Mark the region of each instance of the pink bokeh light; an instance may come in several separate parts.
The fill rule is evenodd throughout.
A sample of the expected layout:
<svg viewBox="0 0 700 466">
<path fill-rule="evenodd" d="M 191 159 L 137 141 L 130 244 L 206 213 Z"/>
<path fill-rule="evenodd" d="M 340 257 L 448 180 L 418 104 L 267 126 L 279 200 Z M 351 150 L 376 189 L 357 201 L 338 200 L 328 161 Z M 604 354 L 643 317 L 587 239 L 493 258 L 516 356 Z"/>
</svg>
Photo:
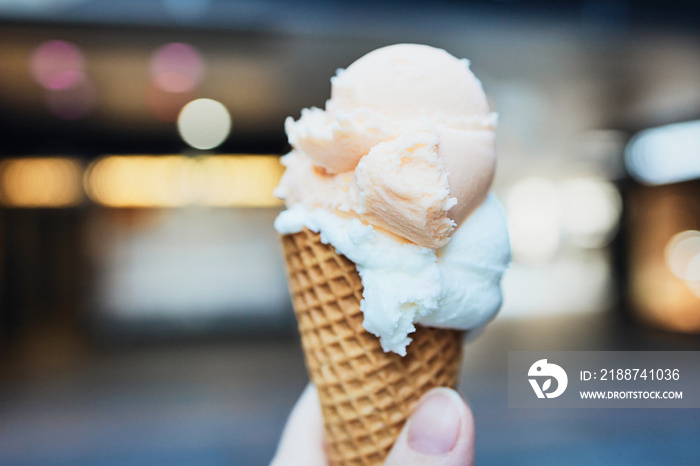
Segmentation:
<svg viewBox="0 0 700 466">
<path fill-rule="evenodd" d="M 30 60 L 30 67 L 34 80 L 46 89 L 55 91 L 72 89 L 83 83 L 85 79 L 85 62 L 83 54 L 77 46 L 69 42 L 58 40 L 52 40 L 43 43 L 35 49 Z"/>
<path fill-rule="evenodd" d="M 204 63 L 199 52 L 193 46 L 183 43 L 171 43 L 165 45 L 157 50 L 154 54 L 151 60 L 151 74 L 154 82 L 158 87 L 167 92 L 176 93 L 188 92 L 194 90 L 200 82 L 204 73 Z"/>
</svg>

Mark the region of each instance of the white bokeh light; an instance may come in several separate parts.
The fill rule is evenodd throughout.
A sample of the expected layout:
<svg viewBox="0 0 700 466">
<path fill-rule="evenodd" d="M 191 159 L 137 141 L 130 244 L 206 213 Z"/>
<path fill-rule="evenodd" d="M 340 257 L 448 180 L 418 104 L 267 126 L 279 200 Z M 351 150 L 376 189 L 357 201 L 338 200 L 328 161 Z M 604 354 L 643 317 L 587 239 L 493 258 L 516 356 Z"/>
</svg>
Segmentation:
<svg viewBox="0 0 700 466">
<path fill-rule="evenodd" d="M 622 205 L 620 196 L 616 188 L 608 181 L 598 178 L 590 177 L 588 178 L 576 178 L 564 181 L 561 185 L 562 200 L 563 204 L 562 213 L 562 227 L 568 241 L 577 246 L 588 248 L 597 248 L 607 245 L 617 228 Z"/>
<path fill-rule="evenodd" d="M 630 175 L 642 183 L 652 185 L 658 185 L 678 182 L 693 179 L 700 176 L 700 121 L 690 121 L 645 130 L 635 135 L 629 142 L 625 151 L 625 163 Z"/>
<path fill-rule="evenodd" d="M 700 298 L 700 231 L 688 230 L 674 235 L 668 243 L 665 250 L 666 265 L 675 276 L 684 282 L 691 292 Z"/>
<path fill-rule="evenodd" d="M 217 101 L 210 99 L 203 98 L 191 101 L 182 108 L 177 121 L 178 132 L 186 143 L 197 149 L 205 150 L 217 147 L 227 138 L 231 130 L 232 124 L 230 115 L 224 105 Z"/>
<path fill-rule="evenodd" d="M 506 206 L 514 258 L 522 262 L 543 262 L 552 258 L 558 250 L 560 243 L 561 198 L 556 185 L 551 181 L 544 178 L 530 177 L 515 183 L 508 193 L 506 200 Z"/>
<path fill-rule="evenodd" d="M 667 245 L 665 252 L 666 261 L 667 265 L 673 274 L 678 278 L 685 281 L 700 281 L 700 232 L 691 230 L 687 230 L 673 236 Z"/>
</svg>

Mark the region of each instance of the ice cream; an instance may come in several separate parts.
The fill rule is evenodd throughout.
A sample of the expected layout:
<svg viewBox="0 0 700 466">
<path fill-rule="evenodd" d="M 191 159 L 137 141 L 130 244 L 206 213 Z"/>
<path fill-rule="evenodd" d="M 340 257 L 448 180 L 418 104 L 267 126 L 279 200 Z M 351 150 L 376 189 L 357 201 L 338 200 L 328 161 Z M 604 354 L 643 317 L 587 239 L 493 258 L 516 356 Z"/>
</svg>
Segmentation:
<svg viewBox="0 0 700 466">
<path fill-rule="evenodd" d="M 403 44 L 379 49 L 364 56 L 332 78 L 332 93 L 324 109 L 304 109 L 299 120 L 288 118 L 285 126 L 293 150 L 282 159 L 287 169 L 275 193 L 288 205 L 274 223 L 281 237 L 291 295 L 310 379 L 317 386 L 324 422 L 326 454 L 330 465 L 353 464 L 379 466 L 385 458 L 422 395 L 434 387 L 457 386 L 464 330 L 481 327 L 493 317 L 501 305 L 500 280 L 511 257 L 505 219 L 496 199 L 487 193 L 494 174 L 495 161 L 494 134 L 496 118 L 490 111 L 480 82 L 471 74 L 468 61 L 456 59 L 445 51 L 421 45 Z"/>
<path fill-rule="evenodd" d="M 332 91 L 325 110 L 314 108 L 303 110 L 299 121 L 288 118 L 285 125 L 293 151 L 285 160 L 288 171 L 276 193 L 290 204 L 302 203 L 310 208 L 322 208 L 354 215 L 375 226 L 387 230 L 422 246 L 435 249 L 445 245 L 457 224 L 465 219 L 485 198 L 495 170 L 495 115 L 491 114 L 480 81 L 469 71 L 469 61 L 459 60 L 442 50 L 422 45 L 402 44 L 376 50 L 361 58 L 331 79 Z"/>
<path fill-rule="evenodd" d="M 322 242 L 329 243 L 356 265 L 364 287 L 362 304 L 365 330 L 379 337 L 383 350 L 405 355 L 415 324 L 464 330 L 480 327 L 493 317 L 501 305 L 500 279 L 510 259 L 509 242 L 504 217 L 495 199 L 487 195 L 495 170 L 495 115 L 491 113 L 480 82 L 469 70 L 469 61 L 457 59 L 443 50 L 423 45 L 403 44 L 380 48 L 361 58 L 331 79 L 332 91 L 324 109 L 303 109 L 300 120 L 287 119 L 285 126 L 292 149 L 282 160 L 287 169 L 274 194 L 285 200 L 288 209 L 281 213 L 274 225 L 280 234 L 293 234 L 305 227 L 320 234 Z"/>
</svg>

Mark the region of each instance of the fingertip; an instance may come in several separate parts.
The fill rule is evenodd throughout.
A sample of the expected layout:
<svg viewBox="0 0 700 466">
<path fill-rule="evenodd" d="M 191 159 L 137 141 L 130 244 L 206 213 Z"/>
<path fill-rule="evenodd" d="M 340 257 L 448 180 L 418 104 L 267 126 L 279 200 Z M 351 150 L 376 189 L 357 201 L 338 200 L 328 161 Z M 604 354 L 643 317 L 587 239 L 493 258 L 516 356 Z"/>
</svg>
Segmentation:
<svg viewBox="0 0 700 466">
<path fill-rule="evenodd" d="M 430 390 L 421 398 L 414 413 L 404 427 L 386 461 L 387 466 L 430 464 L 436 466 L 472 465 L 474 457 L 474 420 L 471 410 L 458 393 L 451 389 L 442 387 Z"/>
</svg>

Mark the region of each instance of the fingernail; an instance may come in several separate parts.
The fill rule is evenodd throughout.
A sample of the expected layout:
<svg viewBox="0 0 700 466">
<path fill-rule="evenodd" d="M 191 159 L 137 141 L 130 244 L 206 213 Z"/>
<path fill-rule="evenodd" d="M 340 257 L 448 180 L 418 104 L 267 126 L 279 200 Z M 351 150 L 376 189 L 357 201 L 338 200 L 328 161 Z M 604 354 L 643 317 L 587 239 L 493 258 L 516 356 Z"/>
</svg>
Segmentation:
<svg viewBox="0 0 700 466">
<path fill-rule="evenodd" d="M 408 444 L 412 450 L 425 455 L 439 455 L 447 453 L 453 449 L 457 441 L 460 432 L 461 418 L 461 408 L 449 391 L 440 389 L 430 393 L 421 401 L 409 422 L 408 439 Z"/>
</svg>

